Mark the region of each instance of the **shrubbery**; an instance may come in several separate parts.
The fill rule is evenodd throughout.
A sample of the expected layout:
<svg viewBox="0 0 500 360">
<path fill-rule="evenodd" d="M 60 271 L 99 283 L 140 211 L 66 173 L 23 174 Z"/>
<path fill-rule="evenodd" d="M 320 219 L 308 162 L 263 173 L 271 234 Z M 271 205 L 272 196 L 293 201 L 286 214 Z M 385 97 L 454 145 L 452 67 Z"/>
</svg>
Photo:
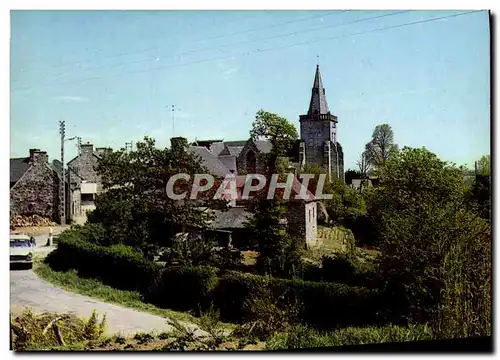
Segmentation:
<svg viewBox="0 0 500 360">
<path fill-rule="evenodd" d="M 191 267 L 187 266 L 169 267 L 162 270 L 160 265 L 144 259 L 144 255 L 130 247 L 115 245 L 106 247 L 79 240 L 75 231 L 68 231 L 61 234 L 58 249 L 48 256 L 47 261 L 54 270 L 76 269 L 81 276 L 96 278 L 106 284 L 125 290 L 138 290 L 147 301 L 170 309 L 198 311 L 209 307 L 212 303 L 226 321 L 241 322 L 255 317 L 255 312 L 248 304 L 271 296 L 272 301 L 280 308 L 285 310 L 292 304 L 299 304 L 299 315 L 306 323 L 323 328 L 330 328 L 373 323 L 378 321 L 377 315 L 379 304 L 377 292 L 366 288 L 338 284 L 274 278 L 231 271 L 223 272 L 216 268 L 207 266 Z"/>
<path fill-rule="evenodd" d="M 124 245 L 102 246 L 85 241 L 79 239 L 79 233 L 73 230 L 62 232 L 59 237 L 58 248 L 48 256 L 46 260 L 53 269 L 60 271 L 72 269 L 76 269 L 80 275 L 87 277 L 98 278 L 104 283 L 125 290 L 135 290 L 144 291 L 155 280 L 159 273 L 160 266 L 152 262 L 145 259 L 142 253 Z"/>
<path fill-rule="evenodd" d="M 212 291 L 217 284 L 218 279 L 217 277 L 218 269 L 213 267 L 204 266 L 192 267 L 179 267 L 165 268 L 156 280 L 148 290 L 146 297 L 147 300 L 161 307 L 179 310 L 196 310 L 205 309 L 210 304 L 209 299 Z"/>
<path fill-rule="evenodd" d="M 371 263 L 368 264 L 361 261 L 355 254 L 345 253 L 339 253 L 335 254 L 329 255 L 322 257 L 321 279 L 324 281 L 333 282 L 362 286 L 374 285 L 376 274 L 374 271 L 374 265 Z"/>
</svg>

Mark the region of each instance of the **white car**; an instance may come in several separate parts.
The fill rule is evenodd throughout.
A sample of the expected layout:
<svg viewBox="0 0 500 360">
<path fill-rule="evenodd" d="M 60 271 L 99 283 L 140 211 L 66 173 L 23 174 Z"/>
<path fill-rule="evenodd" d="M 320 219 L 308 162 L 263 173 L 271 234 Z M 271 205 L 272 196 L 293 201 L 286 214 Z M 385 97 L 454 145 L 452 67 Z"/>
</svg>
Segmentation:
<svg viewBox="0 0 500 360">
<path fill-rule="evenodd" d="M 10 264 L 25 264 L 31 268 L 33 259 L 34 247 L 34 239 L 27 235 L 10 235 Z"/>
</svg>

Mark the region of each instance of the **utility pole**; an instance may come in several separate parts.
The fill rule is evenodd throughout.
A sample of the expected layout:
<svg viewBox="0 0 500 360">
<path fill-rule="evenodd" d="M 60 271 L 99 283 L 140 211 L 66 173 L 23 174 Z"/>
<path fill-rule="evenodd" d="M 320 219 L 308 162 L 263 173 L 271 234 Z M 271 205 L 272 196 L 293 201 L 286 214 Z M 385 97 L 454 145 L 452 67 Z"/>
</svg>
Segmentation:
<svg viewBox="0 0 500 360">
<path fill-rule="evenodd" d="M 179 111 L 182 109 L 176 109 L 176 105 L 174 104 L 170 105 L 168 105 L 164 108 L 171 108 L 172 116 L 172 137 L 175 137 L 175 110 Z"/>
<path fill-rule="evenodd" d="M 65 184 L 66 180 L 65 175 L 64 152 L 65 130 L 65 121 L 61 120 L 59 123 L 60 127 L 61 143 L 61 157 L 62 175 L 62 179 L 60 187 L 60 198 L 62 203 L 61 210 L 61 225 L 65 225 L 66 221 L 66 217 L 65 213 L 66 213 Z"/>
</svg>

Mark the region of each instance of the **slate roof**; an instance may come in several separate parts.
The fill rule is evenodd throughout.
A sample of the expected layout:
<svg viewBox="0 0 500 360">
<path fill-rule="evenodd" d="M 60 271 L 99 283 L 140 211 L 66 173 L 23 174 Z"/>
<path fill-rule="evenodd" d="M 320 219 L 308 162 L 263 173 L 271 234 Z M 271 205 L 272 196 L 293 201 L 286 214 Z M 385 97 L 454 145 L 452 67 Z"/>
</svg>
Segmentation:
<svg viewBox="0 0 500 360">
<path fill-rule="evenodd" d="M 217 143 L 212 143 L 210 146 L 210 150 L 213 154 L 217 155 L 221 154 L 221 153 L 225 148 L 225 143 L 223 142 L 215 142 Z"/>
<path fill-rule="evenodd" d="M 197 146 L 189 146 L 189 150 L 200 157 L 202 162 L 202 165 L 206 167 L 210 173 L 216 176 L 223 177 L 230 173 L 229 169 L 225 166 L 219 158 L 205 147 Z"/>
<path fill-rule="evenodd" d="M 232 155 L 219 155 L 218 158 L 228 169 L 231 173 L 232 172 L 236 173 L 237 171 L 236 156 Z"/>
<path fill-rule="evenodd" d="M 242 207 L 233 207 L 226 211 L 214 210 L 215 219 L 212 226 L 216 229 L 224 229 L 245 228 L 245 222 L 249 221 L 253 216 L 253 214 Z"/>
<path fill-rule="evenodd" d="M 224 155 L 232 155 L 236 157 L 238 157 L 244 147 L 245 146 L 228 146 L 226 145 L 224 149 L 219 153 L 219 156 Z"/>
<path fill-rule="evenodd" d="M 238 156 L 241 151 L 245 145 L 249 140 L 240 140 L 238 141 L 224 141 L 212 143 L 210 146 L 210 151 L 216 155 L 234 155 Z"/>
<path fill-rule="evenodd" d="M 27 170 L 29 167 L 29 157 L 23 158 L 25 157 L 21 158 L 11 158 L 10 161 L 10 182 L 13 183 L 17 182 Z"/>
<path fill-rule="evenodd" d="M 318 64 L 316 70 L 313 86 L 308 114 L 328 114 L 329 110 L 326 98 L 325 90 L 323 86 L 320 72 Z"/>
</svg>

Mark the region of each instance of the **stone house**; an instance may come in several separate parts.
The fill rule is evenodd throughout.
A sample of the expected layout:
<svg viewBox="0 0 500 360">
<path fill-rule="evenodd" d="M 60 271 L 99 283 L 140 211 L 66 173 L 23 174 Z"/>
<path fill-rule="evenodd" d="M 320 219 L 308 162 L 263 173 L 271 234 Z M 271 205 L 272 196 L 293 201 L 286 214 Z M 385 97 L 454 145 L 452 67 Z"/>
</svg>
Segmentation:
<svg viewBox="0 0 500 360">
<path fill-rule="evenodd" d="M 62 176 L 52 164 L 49 164 L 47 152 L 36 149 L 29 149 L 29 157 L 21 158 L 10 158 L 10 210 L 11 216 L 18 215 L 37 215 L 48 218 L 59 223 L 61 222 L 62 205 L 60 191 Z"/>
<path fill-rule="evenodd" d="M 80 154 L 67 163 L 68 179 L 69 187 L 68 206 L 67 210 L 70 218 L 74 221 L 79 222 L 85 222 L 87 211 L 95 209 L 95 201 L 96 197 L 102 190 L 101 178 L 97 172 L 97 163 L 102 154 L 112 149 L 102 147 L 94 149 L 93 143 L 81 144 L 80 150 Z"/>
</svg>

